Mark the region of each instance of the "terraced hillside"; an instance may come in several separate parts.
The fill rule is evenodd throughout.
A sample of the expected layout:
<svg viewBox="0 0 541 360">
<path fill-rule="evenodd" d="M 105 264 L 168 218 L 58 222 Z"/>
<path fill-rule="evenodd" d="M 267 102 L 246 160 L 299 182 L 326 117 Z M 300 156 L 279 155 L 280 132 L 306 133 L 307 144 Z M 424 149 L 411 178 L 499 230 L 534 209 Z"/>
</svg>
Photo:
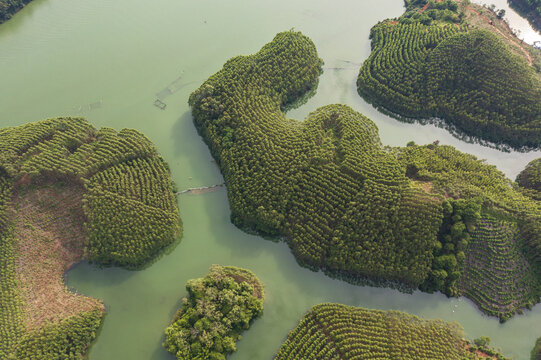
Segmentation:
<svg viewBox="0 0 541 360">
<path fill-rule="evenodd" d="M 63 274 L 74 263 L 87 259 L 101 263 L 135 267 L 143 265 L 165 246 L 173 242 L 181 231 L 179 214 L 167 166 L 157 153 L 155 148 L 145 136 L 133 130 L 116 131 L 105 128 L 97 130 L 82 118 L 57 118 L 0 130 L 0 250 L 1 301 L 0 306 L 0 359 L 80 359 L 95 336 L 105 309 L 100 301 L 69 292 L 63 284 Z"/>
<path fill-rule="evenodd" d="M 352 281 L 372 281 L 397 284 L 430 292 L 441 291 L 450 296 L 460 296 L 459 283 L 475 223 L 491 214 L 514 223 L 518 230 L 517 241 L 525 251 L 528 265 L 541 261 L 540 204 L 528 196 L 494 167 L 448 146 L 410 144 L 403 148 L 382 148 L 374 122 L 343 105 L 330 105 L 317 109 L 302 122 L 287 119 L 282 110 L 315 86 L 321 62 L 311 41 L 300 33 L 290 31 L 279 34 L 255 55 L 234 57 L 189 97 L 195 125 L 212 152 L 224 176 L 228 191 L 232 221 L 241 228 L 286 238 L 297 259 L 303 264 Z M 510 315 L 526 305 L 520 297 L 509 310 Z M 538 286 L 532 286 L 528 299 L 538 299 Z M 511 262 L 507 267 L 514 270 L 520 266 Z"/>
<path fill-rule="evenodd" d="M 371 310 L 336 304 L 321 304 L 313 307 L 301 320 L 298 326 L 290 332 L 275 358 L 279 360 L 338 359 L 435 359 L 449 360 L 458 359 L 483 359 L 489 355 L 495 359 L 505 359 L 502 355 L 485 348 L 480 349 L 465 339 L 463 329 L 456 323 L 449 323 L 438 320 L 426 320 L 398 311 L 387 311 Z"/>
<path fill-rule="evenodd" d="M 497 144 L 504 144 L 518 148 L 525 147 L 538 148 L 541 144 L 541 76 L 523 57 L 514 53 L 516 44 L 501 31 L 492 32 L 483 27 L 474 26 L 471 20 L 465 21 L 464 14 L 475 11 L 464 5 L 448 0 L 443 2 L 421 1 L 409 6 L 407 12 L 400 18 L 385 21 L 373 27 L 370 34 L 372 51 L 360 70 L 357 82 L 359 94 L 378 107 L 401 118 L 412 119 L 423 119 L 440 118 L 447 122 L 451 129 Z M 528 61 L 533 61 L 528 51 L 518 47 L 528 55 Z"/>
<path fill-rule="evenodd" d="M 471 237 L 465 261 L 464 268 L 459 287 L 463 294 L 474 301 L 485 313 L 497 316 L 503 320 L 513 315 L 517 309 L 528 308 L 538 302 L 539 290 L 535 291 L 539 285 L 532 270 L 520 249 L 517 237 L 518 233 L 515 224 L 489 219 L 482 219 L 476 225 Z"/>
</svg>

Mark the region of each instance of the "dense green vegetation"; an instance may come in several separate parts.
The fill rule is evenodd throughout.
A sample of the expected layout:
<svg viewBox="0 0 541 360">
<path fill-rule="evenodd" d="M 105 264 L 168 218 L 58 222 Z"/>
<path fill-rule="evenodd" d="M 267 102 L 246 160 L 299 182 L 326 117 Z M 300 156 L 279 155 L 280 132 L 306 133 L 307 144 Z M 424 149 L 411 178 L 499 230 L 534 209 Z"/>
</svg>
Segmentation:
<svg viewBox="0 0 541 360">
<path fill-rule="evenodd" d="M 540 31 L 541 31 L 541 0 L 508 0 L 509 5 L 523 16 L 527 18 L 533 27 Z"/>
<path fill-rule="evenodd" d="M 541 158 L 532 161 L 528 164 L 522 172 L 517 176 L 516 181 L 522 188 L 524 188 L 526 193 L 530 195 L 539 200 L 541 199 Z"/>
<path fill-rule="evenodd" d="M 31 0 L 0 0 L 0 24 L 10 19 L 15 13 L 23 8 L 27 4 L 31 2 Z"/>
<path fill-rule="evenodd" d="M 450 296 L 468 295 L 487 313 L 505 319 L 521 309 L 539 301 L 538 278 L 533 272 L 541 258 L 540 205 L 493 166 L 448 146 L 410 144 L 403 148 L 383 148 L 373 122 L 343 105 L 329 105 L 316 110 L 302 122 L 287 119 L 281 110 L 315 86 L 321 62 L 311 41 L 298 32 L 280 33 L 256 55 L 235 57 L 191 95 L 190 102 L 197 129 L 209 146 L 223 173 L 227 186 L 233 222 L 240 227 L 286 238 L 300 263 L 355 281 L 362 279 L 393 281 L 430 292 L 441 291 Z M 506 281 L 520 281 L 507 297 L 494 296 L 500 289 L 490 282 L 472 289 L 473 282 L 460 282 L 470 251 L 475 252 L 479 241 L 487 241 L 493 237 L 508 252 L 487 260 L 489 264 L 498 264 L 506 270 L 484 267 L 479 272 L 482 276 L 505 275 Z M 485 221 L 493 218 L 507 221 L 517 231 L 515 236 L 498 236 L 498 229 L 479 240 Z M 483 299 L 493 302 L 489 307 Z"/>
<path fill-rule="evenodd" d="M 533 349 L 532 348 L 531 356 L 531 360 L 541 360 L 541 338 L 538 338 Z"/>
<path fill-rule="evenodd" d="M 236 350 L 236 341 L 240 340 L 242 332 L 248 329 L 252 320 L 261 315 L 263 308 L 264 293 L 262 285 L 254 274 L 250 271 L 238 268 L 213 265 L 206 277 L 188 281 L 186 288 L 189 296 L 183 299 L 182 305 L 175 316 L 172 323 L 165 331 L 166 339 L 163 345 L 168 351 L 179 359 L 225 360 L 226 356 Z"/>
<path fill-rule="evenodd" d="M 25 333 L 20 340 L 14 356 L 8 359 L 34 359 L 38 360 L 63 359 L 78 360 L 84 357 L 89 344 L 94 340 L 97 331 L 101 323 L 103 314 L 98 310 L 84 313 L 77 316 L 62 320 L 60 323 L 47 325 L 38 330 Z"/>
<path fill-rule="evenodd" d="M 361 68 L 357 81 L 358 91 L 363 97 L 377 106 L 399 117 L 421 119 L 441 118 L 464 133 L 498 144 L 506 144 L 516 147 L 538 147 L 541 143 L 541 78 L 523 59 L 512 53 L 499 38 L 486 30 L 470 29 L 462 21 L 455 2 L 429 3 L 425 11 L 419 11 L 418 6 L 426 2 L 420 1 L 408 4 L 409 11 L 397 20 L 388 20 L 373 27 L 370 33 L 372 52 Z"/>
<path fill-rule="evenodd" d="M 478 347 L 464 339 L 463 329 L 456 323 L 449 323 L 438 320 L 426 320 L 398 311 L 387 311 L 371 310 L 336 304 L 321 304 L 313 307 L 301 320 L 298 326 L 292 330 L 276 356 L 277 360 L 340 359 L 445 359 L 478 359 L 485 358 L 475 354 L 477 349 L 498 359 L 505 359 L 502 355 L 484 346 Z"/>
<path fill-rule="evenodd" d="M 328 106 L 315 111 L 303 124 L 287 120 L 280 109 L 313 86 L 320 71 L 321 62 L 311 41 L 296 31 L 279 34 L 256 55 L 233 58 L 225 64 L 223 69 L 204 83 L 190 98 L 196 125 L 221 167 L 227 186 L 232 212 L 232 219 L 235 224 L 270 234 L 287 236 L 295 255 L 306 265 L 361 276 L 399 281 L 416 287 L 425 278 L 430 268 L 433 249 L 442 216 L 437 200 L 410 185 L 396 157 L 381 148 L 376 128 L 370 120 L 342 105 Z"/>
<path fill-rule="evenodd" d="M 106 128 L 97 130 L 82 118 L 56 118 L 14 127 L 0 129 L 0 245 L 0 300 L 0 335 L 0 359 L 78 359 L 82 356 L 101 322 L 102 313 L 98 310 L 80 314 L 57 323 L 48 324 L 39 329 L 27 330 L 23 312 L 24 299 L 21 294 L 16 267 L 17 259 L 17 240 L 14 236 L 9 214 L 13 195 L 19 190 L 30 191 L 34 187 L 61 182 L 77 184 L 84 190 L 83 199 L 86 218 L 86 239 L 83 239 L 87 258 L 102 263 L 134 267 L 142 265 L 150 259 L 161 249 L 175 240 L 181 231 L 179 214 L 173 191 L 173 185 L 166 165 L 148 139 L 137 131 L 125 129 L 119 132 Z"/>
</svg>

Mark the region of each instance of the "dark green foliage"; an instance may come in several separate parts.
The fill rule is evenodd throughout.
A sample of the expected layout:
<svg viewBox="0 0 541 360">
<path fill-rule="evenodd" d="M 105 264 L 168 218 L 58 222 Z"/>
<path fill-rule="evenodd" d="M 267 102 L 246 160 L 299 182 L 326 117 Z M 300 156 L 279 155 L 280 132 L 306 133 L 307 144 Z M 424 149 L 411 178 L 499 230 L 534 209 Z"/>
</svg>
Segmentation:
<svg viewBox="0 0 541 360">
<path fill-rule="evenodd" d="M 15 13 L 23 8 L 27 4 L 31 2 L 31 0 L 0 0 L 0 24 L 10 19 Z"/>
<path fill-rule="evenodd" d="M 456 360 L 477 359 L 473 351 L 468 350 L 473 347 L 464 337 L 463 329 L 456 323 L 449 323 L 439 320 L 426 320 L 398 311 L 365 310 L 361 308 L 336 304 L 321 304 L 313 307 L 301 320 L 298 326 L 292 330 L 276 356 L 277 360 L 355 359 L 359 360 L 386 359 L 434 359 Z M 497 359 L 505 359 L 500 353 L 492 352 Z"/>
<path fill-rule="evenodd" d="M 344 272 L 351 275 L 399 281 L 414 287 L 423 281 L 430 269 L 432 253 L 441 219 L 441 207 L 437 199 L 411 186 L 411 182 L 404 176 L 404 170 L 394 155 L 382 149 L 375 125 L 370 120 L 343 105 L 333 105 L 321 108 L 310 115 L 304 123 L 287 120 L 279 108 L 293 101 L 316 83 L 321 64 L 313 44 L 309 39 L 297 32 L 287 32 L 279 34 L 256 55 L 233 58 L 189 97 L 195 123 L 221 167 L 227 185 L 233 220 L 237 225 L 276 235 L 285 235 L 298 259 L 309 266 Z"/>
<path fill-rule="evenodd" d="M 421 290 L 430 292 L 439 290 L 450 296 L 455 296 L 459 295 L 459 291 L 457 287 L 457 282 L 462 274 L 461 268 L 466 257 L 465 252 L 468 247 L 470 239 L 470 230 L 472 230 L 480 217 L 481 206 L 478 201 L 472 200 L 451 200 L 443 202 L 444 217 L 442 225 L 440 228 L 439 241 L 434 252 L 434 260 L 431 272 L 425 283 L 421 284 Z"/>
<path fill-rule="evenodd" d="M 14 357 L 7 359 L 49 360 L 53 359 L 72 360 L 78 360 L 84 357 L 89 344 L 96 338 L 96 332 L 101 324 L 102 314 L 100 310 L 95 310 L 65 319 L 58 323 L 43 326 L 40 330 L 25 333 L 20 342 Z"/>
<path fill-rule="evenodd" d="M 145 136 L 134 130 L 127 129 L 117 132 L 110 128 L 95 129 L 86 120 L 79 118 L 56 118 L 19 126 L 0 129 L 0 239 L 0 359 L 80 359 L 93 339 L 102 317 L 101 309 L 72 317 L 57 323 L 50 323 L 30 332 L 24 330 L 23 301 L 16 273 L 17 247 L 8 217 L 8 206 L 14 192 L 19 190 L 30 191 L 33 185 L 50 184 L 59 181 L 84 185 L 84 211 L 87 218 L 85 250 L 88 259 L 107 264 L 118 264 L 130 267 L 142 265 L 178 237 L 181 230 L 179 214 L 170 175 L 166 165 L 152 144 Z"/>
<path fill-rule="evenodd" d="M 463 25 L 451 25 L 444 21 L 449 15 L 439 14 L 442 10 L 433 9 L 420 13 L 415 11 L 404 14 L 397 22 L 387 21 L 374 26 L 371 31 L 372 52 L 361 68 L 357 82 L 359 93 L 369 101 L 386 110 L 405 118 L 441 118 L 465 133 L 499 144 L 503 143 L 516 147 L 538 147 L 541 142 L 541 79 L 527 63 L 509 50 L 503 42 L 490 32 L 482 30 L 469 30 Z"/>
<path fill-rule="evenodd" d="M 532 26 L 538 30 L 536 31 L 541 31 L 541 0 L 508 0 L 509 5 L 519 13 L 523 16 L 527 18 Z"/>
<path fill-rule="evenodd" d="M 541 338 L 538 338 L 533 349 L 532 348 L 531 356 L 530 360 L 541 360 Z"/>
<path fill-rule="evenodd" d="M 168 351 L 179 359 L 225 360 L 226 356 L 236 350 L 236 341 L 240 340 L 242 332 L 248 329 L 252 320 L 261 315 L 263 308 L 264 293 L 262 285 L 254 274 L 247 270 L 231 267 L 224 267 L 213 264 L 208 275 L 201 279 L 190 280 L 186 286 L 188 297 L 183 299 L 183 302 L 172 323 L 165 331 L 166 339 L 163 345 Z"/>
<path fill-rule="evenodd" d="M 518 175 L 516 180 L 519 185 L 524 188 L 536 191 L 541 193 L 541 158 L 532 161 L 528 164 L 522 172 Z"/>
</svg>

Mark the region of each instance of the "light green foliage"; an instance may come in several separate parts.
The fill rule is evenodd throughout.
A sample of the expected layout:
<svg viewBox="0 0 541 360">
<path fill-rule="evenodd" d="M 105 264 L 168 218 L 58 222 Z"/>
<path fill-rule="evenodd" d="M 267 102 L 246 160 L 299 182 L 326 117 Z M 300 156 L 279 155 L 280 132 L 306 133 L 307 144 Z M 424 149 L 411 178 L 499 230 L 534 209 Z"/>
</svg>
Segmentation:
<svg viewBox="0 0 541 360">
<path fill-rule="evenodd" d="M 382 148 L 375 125 L 370 120 L 343 105 L 331 105 L 318 109 L 302 123 L 287 119 L 280 109 L 294 100 L 315 85 L 321 64 L 312 41 L 297 32 L 285 32 L 279 34 L 257 54 L 245 57 L 239 56 L 228 61 L 221 71 L 209 78 L 190 98 L 195 124 L 219 163 L 227 185 L 233 220 L 237 225 L 276 235 L 285 235 L 294 253 L 301 262 L 312 267 L 342 272 L 355 277 L 367 277 L 398 281 L 416 287 L 428 274 L 432 260 L 432 253 L 441 219 L 441 207 L 437 199 L 412 186 L 395 156 Z"/>
<path fill-rule="evenodd" d="M 375 26 L 371 32 L 372 52 L 361 68 L 357 82 L 359 93 L 374 104 L 403 117 L 420 119 L 438 117 L 466 133 L 498 144 L 502 143 L 517 147 L 538 147 L 541 142 L 541 79 L 524 60 L 511 52 L 502 41 L 488 31 L 480 30 L 470 30 L 463 24 L 451 24 L 439 15 L 430 17 L 432 11 L 444 11 L 439 9 L 427 10 L 421 14 L 416 8 L 404 14 L 398 21 L 386 21 Z"/>
<path fill-rule="evenodd" d="M 31 332 L 24 332 L 24 315 L 22 311 L 22 299 L 16 274 L 17 244 L 12 234 L 8 217 L 8 205 L 14 191 L 21 189 L 29 192 L 34 185 L 55 183 L 59 181 L 84 185 L 83 206 L 87 219 L 86 226 L 85 252 L 89 260 L 107 264 L 117 264 L 129 267 L 140 266 L 153 257 L 159 250 L 173 242 L 179 235 L 181 227 L 178 209 L 168 168 L 152 144 L 145 136 L 134 130 L 127 129 L 117 132 L 110 128 L 95 129 L 86 120 L 79 118 L 56 118 L 19 126 L 0 129 L 0 239 L 0 359 L 81 359 L 101 322 L 102 313 L 98 310 L 78 315 L 57 323 L 51 323 Z"/>
<path fill-rule="evenodd" d="M 374 122 L 342 105 L 329 105 L 314 111 L 302 123 L 286 118 L 281 109 L 293 101 L 303 93 L 315 85 L 320 61 L 310 40 L 295 31 L 279 34 L 257 54 L 232 59 L 189 97 L 195 124 L 219 164 L 227 184 L 233 222 L 241 227 L 287 238 L 295 255 L 300 262 L 313 268 L 322 268 L 333 274 L 356 280 L 364 278 L 395 281 L 430 292 L 441 291 L 450 296 L 458 296 L 463 292 L 459 285 L 472 236 L 480 219 L 492 216 L 509 220 L 519 231 L 516 239 L 505 238 L 505 246 L 515 250 L 515 241 L 525 248 L 528 262 L 522 257 L 511 256 L 490 258 L 510 270 L 509 279 L 522 278 L 522 273 L 532 274 L 529 262 L 541 260 L 540 204 L 525 194 L 497 168 L 448 146 L 408 144 L 405 148 L 382 148 Z M 510 293 L 515 306 L 505 310 L 508 315 L 528 305 L 536 298 L 536 287 L 529 275 L 527 279 L 531 286 Z M 496 290 L 489 283 L 480 290 L 489 294 Z M 494 306 L 505 306 L 504 299 L 495 298 Z M 481 308 L 493 315 L 499 316 L 479 302 Z M 281 71 L 276 64 L 286 64 Z M 292 87 L 283 87 L 286 80 Z"/>
<path fill-rule="evenodd" d="M 313 307 L 301 320 L 298 326 L 291 331 L 275 358 L 279 360 L 344 359 L 372 360 L 377 359 L 438 359 L 453 360 L 476 359 L 475 354 L 467 349 L 470 344 L 464 337 L 463 329 L 456 323 L 449 323 L 439 320 L 426 320 L 398 311 L 388 311 L 370 310 L 337 304 L 321 304 Z M 494 353 L 497 359 L 504 359 L 502 355 Z"/>
<path fill-rule="evenodd" d="M 179 359 L 224 360 L 226 356 L 236 350 L 236 341 L 240 340 L 240 334 L 249 328 L 251 321 L 262 314 L 264 296 L 263 287 L 255 275 L 247 270 L 231 267 L 224 267 L 213 264 L 208 275 L 201 279 L 190 280 L 186 286 L 188 297 L 183 299 L 183 303 L 170 326 L 165 330 L 166 340 L 163 345 L 168 351 Z"/>
<path fill-rule="evenodd" d="M 66 360 L 78 360 L 84 357 L 86 351 L 88 346 L 96 336 L 96 332 L 101 324 L 102 315 L 100 309 L 91 311 L 67 318 L 58 323 L 45 325 L 39 330 L 26 333 L 20 340 L 14 359 L 43 360 L 59 359 Z"/>
</svg>

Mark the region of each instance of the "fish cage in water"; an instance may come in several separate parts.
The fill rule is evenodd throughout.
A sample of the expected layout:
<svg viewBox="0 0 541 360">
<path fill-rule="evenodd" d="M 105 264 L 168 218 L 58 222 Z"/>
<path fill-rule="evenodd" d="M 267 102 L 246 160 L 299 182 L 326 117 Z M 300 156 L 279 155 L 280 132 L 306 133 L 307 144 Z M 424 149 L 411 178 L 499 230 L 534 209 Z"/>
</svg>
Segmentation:
<svg viewBox="0 0 541 360">
<path fill-rule="evenodd" d="M 154 107 L 155 106 L 161 109 L 161 110 L 165 110 L 166 106 L 167 106 L 166 103 L 165 103 L 159 99 L 156 99 L 154 103 Z"/>
</svg>

